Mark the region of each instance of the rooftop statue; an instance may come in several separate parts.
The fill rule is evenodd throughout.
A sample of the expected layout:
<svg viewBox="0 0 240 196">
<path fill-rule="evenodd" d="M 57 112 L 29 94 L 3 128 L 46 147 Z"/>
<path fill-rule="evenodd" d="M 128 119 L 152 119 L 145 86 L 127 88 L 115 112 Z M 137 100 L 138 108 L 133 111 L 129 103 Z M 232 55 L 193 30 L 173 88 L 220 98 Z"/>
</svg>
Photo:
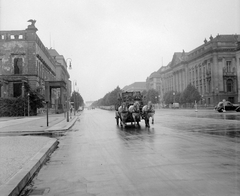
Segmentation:
<svg viewBox="0 0 240 196">
<path fill-rule="evenodd" d="M 37 31 L 38 30 L 35 26 L 36 20 L 31 19 L 26 22 L 31 22 L 30 26 L 29 24 L 28 27 L 26 30 L 32 30 Z"/>
<path fill-rule="evenodd" d="M 36 20 L 31 19 L 26 22 L 31 22 L 30 26 L 29 24 L 28 27 L 29 28 L 30 27 L 31 28 L 32 27 L 37 28 L 35 26 Z"/>
</svg>

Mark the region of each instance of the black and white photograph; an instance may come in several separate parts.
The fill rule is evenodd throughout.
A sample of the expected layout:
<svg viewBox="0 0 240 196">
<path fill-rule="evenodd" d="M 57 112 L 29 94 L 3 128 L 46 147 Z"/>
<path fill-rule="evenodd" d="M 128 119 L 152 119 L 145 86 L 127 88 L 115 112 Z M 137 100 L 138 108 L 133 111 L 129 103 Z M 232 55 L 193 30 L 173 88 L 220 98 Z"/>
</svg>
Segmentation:
<svg viewBox="0 0 240 196">
<path fill-rule="evenodd" d="M 240 196 L 240 0 L 47 0 L 0 0 L 0 196 Z"/>
</svg>

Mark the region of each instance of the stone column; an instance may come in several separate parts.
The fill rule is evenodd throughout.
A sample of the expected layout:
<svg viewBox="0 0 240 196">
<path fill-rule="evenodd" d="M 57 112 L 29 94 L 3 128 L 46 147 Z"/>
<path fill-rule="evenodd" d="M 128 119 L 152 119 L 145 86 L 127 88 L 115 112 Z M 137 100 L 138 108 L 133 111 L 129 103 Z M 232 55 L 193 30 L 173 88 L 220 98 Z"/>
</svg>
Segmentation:
<svg viewBox="0 0 240 196">
<path fill-rule="evenodd" d="M 182 92 L 182 87 L 183 83 L 182 79 L 183 79 L 182 75 L 183 73 L 181 68 L 180 73 L 180 87 L 179 92 Z"/>
<path fill-rule="evenodd" d="M 204 67 L 202 63 L 201 66 L 201 74 L 200 72 L 201 76 L 202 90 L 202 95 L 206 94 L 205 93 L 204 82 L 204 72 L 203 74 L 204 70 L 203 67 Z"/>
<path fill-rule="evenodd" d="M 223 79 L 223 74 L 224 60 L 222 59 L 218 59 L 217 63 L 218 61 L 217 68 L 218 66 L 217 72 L 219 79 L 218 81 L 219 91 L 224 91 L 225 87 L 224 89 L 225 83 L 225 81 Z"/>
<path fill-rule="evenodd" d="M 219 85 L 218 81 L 219 83 L 219 79 L 218 76 L 219 78 L 218 63 L 217 54 L 215 53 L 213 54 L 212 67 L 212 91 L 213 89 L 215 93 L 214 94 L 215 98 L 216 96 L 214 104 L 218 104 L 216 103 L 219 102 L 219 92 L 220 90 Z"/>
<path fill-rule="evenodd" d="M 232 68 L 231 73 L 232 71 L 234 75 L 235 75 L 237 71 L 236 72 L 237 67 L 237 63 L 236 65 L 237 60 L 234 56 L 232 59 Z M 238 80 L 234 79 L 233 84 L 234 91 L 235 93 L 239 91 L 237 91 L 237 85 L 238 87 L 237 82 L 237 81 Z M 235 68 L 235 72 L 233 72 L 233 68 Z"/>
<path fill-rule="evenodd" d="M 236 67 L 237 81 L 237 102 L 240 103 L 240 51 L 239 49 L 236 53 Z"/>
<path fill-rule="evenodd" d="M 184 89 L 186 88 L 188 83 L 189 83 L 190 79 L 189 70 L 187 66 L 185 68 L 185 77 L 184 78 L 185 82 Z"/>
<path fill-rule="evenodd" d="M 176 89 L 176 87 L 175 84 L 176 86 L 175 79 L 176 81 L 175 76 L 175 72 L 173 72 L 173 91 L 177 90 Z"/>
</svg>

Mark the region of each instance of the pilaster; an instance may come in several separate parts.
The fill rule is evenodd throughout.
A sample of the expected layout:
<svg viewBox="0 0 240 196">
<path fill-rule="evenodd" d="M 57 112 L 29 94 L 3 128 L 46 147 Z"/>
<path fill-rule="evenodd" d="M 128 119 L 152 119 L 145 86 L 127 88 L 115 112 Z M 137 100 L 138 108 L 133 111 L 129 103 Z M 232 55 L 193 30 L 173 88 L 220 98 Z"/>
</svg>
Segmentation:
<svg viewBox="0 0 240 196">
<path fill-rule="evenodd" d="M 237 94 L 238 99 L 239 100 L 237 100 L 239 104 L 240 102 L 240 51 L 239 49 L 236 53 L 236 64 L 237 78 L 237 90 L 238 96 Z"/>
</svg>

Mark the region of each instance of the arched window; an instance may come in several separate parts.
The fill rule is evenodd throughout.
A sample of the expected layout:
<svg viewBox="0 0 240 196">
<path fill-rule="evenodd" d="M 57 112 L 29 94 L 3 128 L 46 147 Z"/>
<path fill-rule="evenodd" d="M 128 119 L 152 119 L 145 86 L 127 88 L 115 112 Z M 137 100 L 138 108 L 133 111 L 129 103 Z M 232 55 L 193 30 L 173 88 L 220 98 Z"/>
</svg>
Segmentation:
<svg viewBox="0 0 240 196">
<path fill-rule="evenodd" d="M 230 79 L 228 79 L 227 82 L 227 92 L 232 92 L 233 90 L 233 81 Z"/>
<path fill-rule="evenodd" d="M 22 74 L 22 65 L 23 63 L 22 58 L 15 58 L 14 61 L 14 74 Z"/>
</svg>

